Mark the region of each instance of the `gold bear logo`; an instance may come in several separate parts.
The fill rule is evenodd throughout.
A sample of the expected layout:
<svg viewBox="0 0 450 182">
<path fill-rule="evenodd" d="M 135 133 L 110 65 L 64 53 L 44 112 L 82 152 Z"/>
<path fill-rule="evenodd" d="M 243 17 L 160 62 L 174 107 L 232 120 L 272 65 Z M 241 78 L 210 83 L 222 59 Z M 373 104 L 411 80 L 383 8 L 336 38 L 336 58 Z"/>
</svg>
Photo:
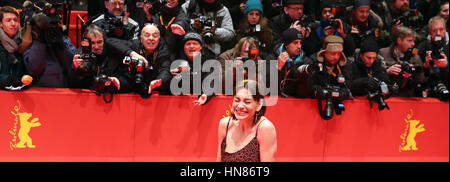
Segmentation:
<svg viewBox="0 0 450 182">
<path fill-rule="evenodd" d="M 32 139 L 29 135 L 29 133 L 32 127 L 37 127 L 41 126 L 41 123 L 39 122 L 39 118 L 35 118 L 30 121 L 28 120 L 32 117 L 32 113 L 23 112 L 19 112 L 20 108 L 20 103 L 18 100 L 19 106 L 19 107 L 15 106 L 14 109 L 17 112 L 11 112 L 15 117 L 16 115 L 16 122 L 14 128 L 10 130 L 10 133 L 14 136 L 13 140 L 10 144 L 11 149 L 18 148 L 36 148 L 36 146 L 32 144 Z M 20 128 L 18 132 L 18 135 L 16 135 L 17 127 L 17 118 L 19 118 L 20 122 Z M 20 141 L 18 143 L 14 143 L 18 140 L 16 138 L 17 136 Z"/>
<path fill-rule="evenodd" d="M 411 114 L 408 114 L 407 119 L 403 120 L 405 121 L 407 125 L 406 126 L 405 133 L 399 137 L 403 140 L 403 141 L 399 148 L 400 152 L 403 151 L 408 151 L 412 150 L 414 151 L 418 150 L 416 140 L 415 142 L 415 138 L 417 134 L 425 131 L 424 124 L 420 124 L 419 126 L 420 120 L 412 120 L 412 111 L 411 109 Z"/>
</svg>

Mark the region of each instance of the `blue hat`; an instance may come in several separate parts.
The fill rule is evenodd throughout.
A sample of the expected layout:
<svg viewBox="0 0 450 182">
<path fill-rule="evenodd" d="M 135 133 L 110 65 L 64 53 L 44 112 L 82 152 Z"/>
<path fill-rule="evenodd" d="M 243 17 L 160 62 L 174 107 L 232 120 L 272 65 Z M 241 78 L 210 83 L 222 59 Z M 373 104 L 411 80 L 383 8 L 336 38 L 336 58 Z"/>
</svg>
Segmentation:
<svg viewBox="0 0 450 182">
<path fill-rule="evenodd" d="M 263 14 L 263 7 L 260 1 L 261 0 L 248 0 L 245 5 L 244 15 L 247 15 L 248 12 L 255 10 L 260 11 L 261 14 Z"/>
</svg>

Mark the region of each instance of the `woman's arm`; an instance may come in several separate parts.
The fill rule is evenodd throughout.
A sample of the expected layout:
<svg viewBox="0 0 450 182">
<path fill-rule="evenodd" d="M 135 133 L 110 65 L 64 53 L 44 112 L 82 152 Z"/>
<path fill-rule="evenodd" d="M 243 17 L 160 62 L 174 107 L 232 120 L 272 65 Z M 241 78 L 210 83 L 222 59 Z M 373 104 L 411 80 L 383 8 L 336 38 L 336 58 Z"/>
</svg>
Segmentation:
<svg viewBox="0 0 450 182">
<path fill-rule="evenodd" d="M 220 121 L 218 129 L 218 146 L 217 157 L 216 162 L 221 162 L 221 145 L 226 133 L 227 125 L 227 123 L 229 119 L 229 117 L 225 117 L 227 118 L 222 118 Z"/>
<path fill-rule="evenodd" d="M 276 130 L 273 124 L 268 120 L 263 120 L 258 129 L 258 134 L 257 138 L 260 146 L 260 161 L 263 162 L 274 162 L 275 160 L 275 156 L 277 149 L 277 143 Z"/>
</svg>

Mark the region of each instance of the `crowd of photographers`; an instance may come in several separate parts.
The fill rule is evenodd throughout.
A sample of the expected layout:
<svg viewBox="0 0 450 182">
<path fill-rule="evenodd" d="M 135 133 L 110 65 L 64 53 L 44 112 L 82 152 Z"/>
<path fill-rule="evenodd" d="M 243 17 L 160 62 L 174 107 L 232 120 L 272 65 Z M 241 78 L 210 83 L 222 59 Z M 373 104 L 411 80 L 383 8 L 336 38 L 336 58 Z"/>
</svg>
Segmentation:
<svg viewBox="0 0 450 182">
<path fill-rule="evenodd" d="M 90 18 L 86 25 L 80 47 L 76 50 L 64 32 L 68 29 L 61 24 L 62 14 L 58 6 L 43 2 L 25 2 L 21 13 L 9 6 L 1 7 L 0 14 L 0 71 L 0 88 L 10 90 L 19 90 L 29 87 L 64 87 L 93 89 L 99 94 L 106 94 L 136 92 L 144 98 L 150 97 L 153 91 L 170 94 L 173 80 L 190 80 L 190 91 L 183 94 L 196 93 L 199 97 L 195 104 L 204 105 L 214 96 L 214 84 L 193 86 L 193 79 L 210 79 L 217 77 L 222 79 L 222 89 L 233 86 L 236 81 L 228 82 L 228 77 L 236 78 L 238 67 L 250 62 L 258 68 L 258 73 L 263 69 L 262 74 L 255 75 L 255 70 L 243 70 L 244 78 L 254 78 L 269 84 L 271 69 L 276 70 L 279 95 L 325 100 L 325 107 L 319 102 L 319 108 L 324 119 L 331 118 L 334 112 L 339 115 L 345 108 L 341 101 L 356 96 L 366 96 L 371 101 L 377 101 L 380 110 L 390 107 L 383 101 L 391 96 L 418 97 L 436 97 L 444 101 L 448 101 L 448 56 L 449 39 L 448 30 L 449 2 L 444 0 L 285 0 L 146 0 L 140 1 L 104 0 L 106 11 Z M 214 75 L 208 70 L 194 71 L 195 64 L 204 65 L 209 60 L 218 60 L 219 65 L 213 68 L 222 70 Z M 126 3 L 136 5 L 131 9 L 126 10 Z M 226 60 L 236 60 L 230 65 L 226 64 Z M 176 64 L 175 60 L 185 60 Z M 176 85 L 181 86 L 181 81 Z"/>
</svg>

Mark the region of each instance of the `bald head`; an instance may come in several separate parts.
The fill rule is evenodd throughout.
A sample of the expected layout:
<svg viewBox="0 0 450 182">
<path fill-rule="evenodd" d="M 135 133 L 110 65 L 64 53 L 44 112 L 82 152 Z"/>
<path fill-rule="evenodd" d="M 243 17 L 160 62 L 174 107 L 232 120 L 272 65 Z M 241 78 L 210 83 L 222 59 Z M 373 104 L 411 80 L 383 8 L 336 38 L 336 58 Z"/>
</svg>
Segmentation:
<svg viewBox="0 0 450 182">
<path fill-rule="evenodd" d="M 141 38 L 141 42 L 144 46 L 145 50 L 147 54 L 153 53 L 154 50 L 158 47 L 160 36 L 160 32 L 158 28 L 153 24 L 148 24 L 143 27 L 140 38 Z"/>
</svg>

